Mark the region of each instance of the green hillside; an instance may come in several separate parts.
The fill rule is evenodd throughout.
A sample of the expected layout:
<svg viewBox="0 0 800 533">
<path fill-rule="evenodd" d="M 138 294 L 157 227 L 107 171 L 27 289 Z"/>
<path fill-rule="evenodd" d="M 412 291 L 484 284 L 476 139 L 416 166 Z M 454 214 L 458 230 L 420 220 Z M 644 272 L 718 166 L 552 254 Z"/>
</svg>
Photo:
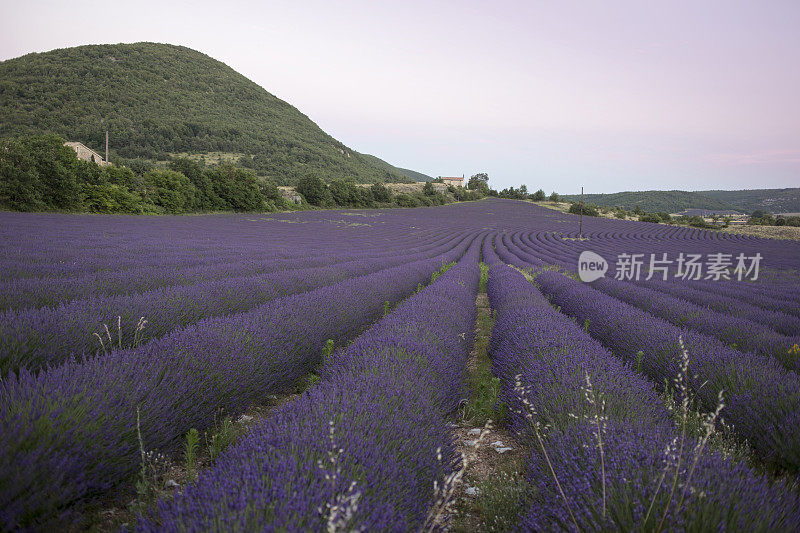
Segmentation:
<svg viewBox="0 0 800 533">
<path fill-rule="evenodd" d="M 375 166 L 391 172 L 398 172 L 410 181 L 416 181 L 420 182 L 425 181 L 431 181 L 433 178 L 424 174 L 415 171 L 394 166 L 375 156 L 367 154 L 363 154 L 365 158 Z"/>
<path fill-rule="evenodd" d="M 716 210 L 734 210 L 738 208 L 722 200 L 703 195 L 702 193 L 672 190 L 674 191 L 635 191 L 606 194 L 584 194 L 584 200 L 588 203 L 592 203 L 602 206 L 619 206 L 631 211 L 637 206 L 648 212 L 664 212 L 673 213 L 682 211 L 689 208 Z M 580 195 L 568 195 L 562 197 L 568 200 L 580 201 Z"/>
<path fill-rule="evenodd" d="M 787 188 L 785 189 L 765 189 L 729 191 L 721 190 L 699 191 L 702 195 L 726 202 L 745 212 L 750 213 L 756 210 L 761 210 L 776 213 L 795 213 L 800 212 L 800 188 Z"/>
<path fill-rule="evenodd" d="M 419 182 L 423 182 L 432 181 L 434 178 L 428 175 L 408 169 L 397 167 L 399 171 L 409 178 Z"/>
<path fill-rule="evenodd" d="M 352 178 L 359 182 L 410 181 L 400 171 L 388 164 L 376 165 L 374 159 L 354 151 L 324 132 L 304 114 L 221 62 L 189 48 L 164 44 L 137 43 L 109 45 L 91 45 L 31 54 L 0 62 L 0 137 L 50 133 L 81 142 L 98 150 L 104 146 L 104 130 L 110 131 L 111 158 L 141 158 L 151 160 L 167 160 L 172 153 L 218 153 L 245 154 L 240 163 L 278 182 L 291 182 L 306 174 L 314 174 L 325 179 Z"/>
</svg>

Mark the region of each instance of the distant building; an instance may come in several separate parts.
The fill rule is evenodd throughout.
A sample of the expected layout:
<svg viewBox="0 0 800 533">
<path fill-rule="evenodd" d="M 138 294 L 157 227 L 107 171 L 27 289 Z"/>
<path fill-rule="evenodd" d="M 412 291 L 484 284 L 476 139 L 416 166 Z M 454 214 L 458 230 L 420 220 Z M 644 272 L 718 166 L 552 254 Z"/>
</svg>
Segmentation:
<svg viewBox="0 0 800 533">
<path fill-rule="evenodd" d="M 452 185 L 458 187 L 464 187 L 464 176 L 460 177 L 441 177 L 445 185 Z"/>
<path fill-rule="evenodd" d="M 83 144 L 79 142 L 66 142 L 63 144 L 75 150 L 78 158 L 87 161 L 93 161 L 101 166 L 108 164 L 99 153 L 96 152 L 87 147 Z"/>
<path fill-rule="evenodd" d="M 690 209 L 686 209 L 679 213 L 675 213 L 674 216 L 694 216 L 709 217 L 717 215 L 718 216 L 729 216 L 740 215 L 741 213 L 737 211 L 733 210 L 725 210 L 703 209 L 692 208 Z"/>
</svg>

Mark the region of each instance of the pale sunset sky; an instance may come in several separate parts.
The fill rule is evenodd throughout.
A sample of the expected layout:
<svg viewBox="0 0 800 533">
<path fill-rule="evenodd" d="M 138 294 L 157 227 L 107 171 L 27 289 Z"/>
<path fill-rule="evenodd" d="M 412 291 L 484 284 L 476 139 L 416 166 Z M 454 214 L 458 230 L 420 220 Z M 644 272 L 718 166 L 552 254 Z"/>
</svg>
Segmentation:
<svg viewBox="0 0 800 533">
<path fill-rule="evenodd" d="M 188 46 L 218 59 L 296 107 L 333 136 L 357 151 L 374 154 L 393 164 L 435 176 L 488 172 L 493 188 L 524 184 L 530 189 L 570 193 L 632 190 L 780 188 L 800 186 L 800 0 L 606 1 L 383 2 L 379 1 L 148 2 L 39 1 L 15 2 L 3 0 L 0 21 L 0 61 L 32 52 L 89 44 L 149 41 Z"/>
</svg>

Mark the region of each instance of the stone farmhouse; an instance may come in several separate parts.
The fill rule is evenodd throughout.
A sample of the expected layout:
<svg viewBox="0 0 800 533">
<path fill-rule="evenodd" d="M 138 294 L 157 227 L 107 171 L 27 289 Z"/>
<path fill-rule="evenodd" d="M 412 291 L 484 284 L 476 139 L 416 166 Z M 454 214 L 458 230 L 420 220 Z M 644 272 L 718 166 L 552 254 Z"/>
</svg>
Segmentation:
<svg viewBox="0 0 800 533">
<path fill-rule="evenodd" d="M 63 144 L 75 150 L 78 158 L 87 161 L 93 161 L 101 166 L 108 164 L 99 153 L 96 152 L 87 147 L 83 144 L 79 142 L 66 142 Z"/>
<path fill-rule="evenodd" d="M 452 185 L 458 187 L 464 187 L 464 182 L 465 178 L 462 174 L 462 177 L 441 177 L 445 185 Z"/>
</svg>

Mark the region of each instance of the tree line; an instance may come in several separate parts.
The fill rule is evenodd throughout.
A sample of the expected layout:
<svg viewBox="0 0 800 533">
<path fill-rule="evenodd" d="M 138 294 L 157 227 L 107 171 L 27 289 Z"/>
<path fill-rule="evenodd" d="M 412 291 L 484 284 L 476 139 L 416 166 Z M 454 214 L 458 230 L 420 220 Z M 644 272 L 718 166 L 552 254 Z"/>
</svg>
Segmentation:
<svg viewBox="0 0 800 533">
<path fill-rule="evenodd" d="M 395 193 L 381 181 L 367 186 L 359 186 L 352 177 L 339 177 L 327 182 L 317 175 L 309 173 L 295 180 L 295 188 L 304 200 L 298 205 L 285 199 L 274 180 L 257 176 L 253 170 L 226 163 L 211 166 L 186 158 L 174 158 L 162 167 L 147 161 L 135 161 L 129 166 L 118 164 L 100 166 L 94 162 L 78 159 L 74 150 L 64 145 L 64 139 L 53 134 L 0 139 L 0 209 L 19 211 L 56 211 L 101 213 L 172 214 L 227 211 L 242 212 L 269 212 L 291 209 L 350 207 L 410 207 L 442 205 L 448 202 L 474 200 L 484 197 L 483 193 L 452 187 L 448 188 L 449 196 L 439 191 L 429 182 L 421 190 Z"/>
</svg>

